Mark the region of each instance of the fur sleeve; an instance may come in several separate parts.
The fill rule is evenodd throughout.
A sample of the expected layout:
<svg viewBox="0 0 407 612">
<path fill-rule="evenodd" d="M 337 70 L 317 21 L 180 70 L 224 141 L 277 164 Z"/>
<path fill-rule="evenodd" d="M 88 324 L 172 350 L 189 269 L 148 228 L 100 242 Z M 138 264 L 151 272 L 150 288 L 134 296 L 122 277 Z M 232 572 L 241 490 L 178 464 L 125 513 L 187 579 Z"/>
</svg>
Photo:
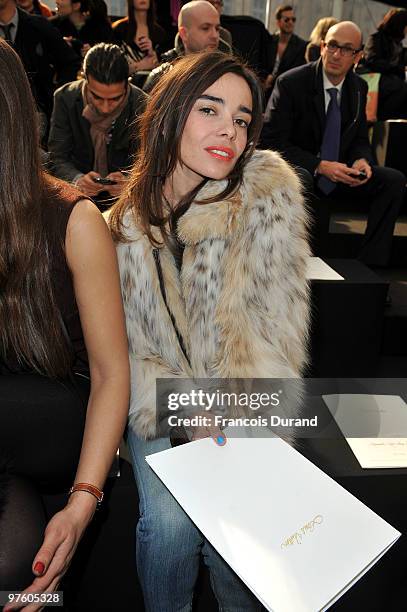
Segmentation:
<svg viewBox="0 0 407 612">
<path fill-rule="evenodd" d="M 299 376 L 306 363 L 309 314 L 309 291 L 306 276 L 306 263 L 310 253 L 307 240 L 307 215 L 301 193 L 300 182 L 288 164 L 275 154 L 268 152 L 264 168 L 255 163 L 256 177 L 246 177 L 242 190 L 243 204 L 243 213 L 236 233 L 231 240 L 230 253 L 225 262 L 224 278 L 225 288 L 217 312 L 217 321 L 220 331 L 219 362 L 215 365 L 219 377 L 287 378 Z"/>
</svg>

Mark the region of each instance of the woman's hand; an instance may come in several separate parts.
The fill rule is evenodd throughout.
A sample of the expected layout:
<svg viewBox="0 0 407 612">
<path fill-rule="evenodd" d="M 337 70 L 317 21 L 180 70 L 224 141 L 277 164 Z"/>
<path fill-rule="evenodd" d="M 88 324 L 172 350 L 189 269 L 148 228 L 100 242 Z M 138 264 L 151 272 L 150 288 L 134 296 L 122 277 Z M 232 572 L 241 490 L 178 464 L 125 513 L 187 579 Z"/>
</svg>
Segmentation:
<svg viewBox="0 0 407 612">
<path fill-rule="evenodd" d="M 106 178 L 113 180 L 116 184 L 105 186 L 106 189 L 112 197 L 119 197 L 121 194 L 125 186 L 128 181 L 128 177 L 127 177 L 120 172 L 119 171 L 108 174 Z"/>
<path fill-rule="evenodd" d="M 144 56 L 141 60 L 137 62 L 129 58 L 128 57 L 129 70 L 130 76 L 140 70 L 152 70 L 158 63 L 158 61 L 155 53 L 151 56 Z"/>
<path fill-rule="evenodd" d="M 191 428 L 192 434 L 191 441 L 192 441 L 208 437 L 210 437 L 214 440 L 217 445 L 222 446 L 226 444 L 227 439 L 225 435 L 221 429 L 213 424 L 212 415 L 207 413 L 196 413 L 201 417 L 202 425 Z"/>
<path fill-rule="evenodd" d="M 81 492 L 76 492 L 70 499 L 66 507 L 52 518 L 46 527 L 44 541 L 33 562 L 32 569 L 35 577 L 31 585 L 26 588 L 23 593 L 51 593 L 57 590 L 60 581 L 66 572 L 80 540 L 95 511 L 96 501 L 91 495 Z M 45 606 L 41 603 L 26 604 L 18 602 L 6 605 L 3 612 L 10 612 L 16 610 L 22 610 L 26 612 L 36 612 Z"/>
<path fill-rule="evenodd" d="M 144 57 L 139 61 L 134 64 L 136 68 L 136 72 L 138 70 L 151 70 L 157 66 L 158 62 L 155 52 L 154 52 L 152 56 L 147 55 Z"/>
<path fill-rule="evenodd" d="M 152 56 L 155 54 L 153 48 L 153 44 L 150 38 L 146 36 L 142 36 L 138 38 L 137 37 L 136 43 L 140 50 L 148 56 Z"/>
</svg>

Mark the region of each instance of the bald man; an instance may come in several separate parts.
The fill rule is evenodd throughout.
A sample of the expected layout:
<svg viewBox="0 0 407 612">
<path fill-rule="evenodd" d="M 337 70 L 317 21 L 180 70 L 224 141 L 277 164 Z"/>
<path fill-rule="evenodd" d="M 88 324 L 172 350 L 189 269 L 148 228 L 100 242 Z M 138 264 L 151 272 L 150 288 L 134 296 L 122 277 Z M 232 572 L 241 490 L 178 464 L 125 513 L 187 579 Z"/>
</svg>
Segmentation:
<svg viewBox="0 0 407 612">
<path fill-rule="evenodd" d="M 362 56 L 362 35 L 357 25 L 352 22 L 340 22 L 330 29 L 321 45 L 321 60 L 288 71 L 279 77 L 269 103 L 270 119 L 263 129 L 263 146 L 278 150 L 299 170 L 308 191 L 314 191 L 316 197 L 312 199 L 318 236 L 327 236 L 329 225 L 329 199 L 364 199 L 369 205 L 368 224 L 358 258 L 370 266 L 384 267 L 389 263 L 394 225 L 403 202 L 406 179 L 402 173 L 393 169 L 374 166 L 371 148 L 369 143 L 365 110 L 368 85 L 352 70 Z"/>
<path fill-rule="evenodd" d="M 159 67 L 152 71 L 147 79 L 143 88 L 145 92 L 149 93 L 162 75 L 169 70 L 172 61 L 184 55 L 201 51 L 218 49 L 224 52 L 230 53 L 231 49 L 229 45 L 220 38 L 221 27 L 219 14 L 215 7 L 209 2 L 205 0 L 195 0 L 184 5 L 181 9 L 178 19 L 178 33 L 175 40 L 175 48 L 161 55 L 162 64 Z"/>
</svg>

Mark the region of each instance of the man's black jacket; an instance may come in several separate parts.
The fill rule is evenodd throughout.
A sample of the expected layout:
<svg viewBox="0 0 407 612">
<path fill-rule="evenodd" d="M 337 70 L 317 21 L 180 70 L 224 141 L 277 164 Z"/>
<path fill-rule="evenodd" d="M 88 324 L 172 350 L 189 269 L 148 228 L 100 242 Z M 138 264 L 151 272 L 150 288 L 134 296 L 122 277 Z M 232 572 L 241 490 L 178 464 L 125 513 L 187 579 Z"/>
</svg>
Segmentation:
<svg viewBox="0 0 407 612">
<path fill-rule="evenodd" d="M 55 89 L 55 85 L 60 86 L 65 83 L 75 80 L 81 63 L 77 55 L 65 41 L 59 32 L 43 16 L 31 15 L 18 8 L 18 26 L 15 41 L 13 47 L 20 57 L 22 61 L 30 82 L 34 96 L 39 107 L 43 111 L 49 116 L 52 110 L 53 93 Z"/>
<path fill-rule="evenodd" d="M 50 160 L 51 170 L 55 176 L 70 182 L 79 174 L 85 174 L 93 170 L 94 158 L 94 151 L 90 133 L 90 123 L 82 116 L 83 108 L 82 90 L 83 80 L 65 84 L 55 92 L 54 103 L 48 146 L 50 153 Z M 127 104 L 117 119 L 111 132 L 111 139 L 108 145 L 108 165 L 109 173 L 126 169 L 132 162 L 132 158 L 138 146 L 138 139 L 135 130 L 134 121 L 144 110 L 147 97 L 139 88 L 129 84 L 130 92 Z"/>
<path fill-rule="evenodd" d="M 323 85 L 322 64 L 320 60 L 291 70 L 278 77 L 272 96 L 270 122 L 263 127 L 262 146 L 280 151 L 292 165 L 303 167 L 313 174 L 321 161 L 319 157 L 326 119 Z M 365 111 L 367 91 L 367 83 L 351 70 L 347 75 L 343 84 L 341 99 L 341 136 L 339 161 L 351 166 L 355 160 L 363 157 L 372 163 L 372 154 L 368 138 L 368 131 Z"/>
<path fill-rule="evenodd" d="M 295 34 L 291 35 L 284 53 L 281 58 L 277 73 L 277 76 L 291 69 L 306 64 L 305 53 L 307 45 L 307 42 Z M 270 75 L 273 71 L 273 68 L 276 60 L 279 40 L 279 34 L 278 33 L 270 35 L 270 39 L 268 51 L 268 71 Z"/>
</svg>

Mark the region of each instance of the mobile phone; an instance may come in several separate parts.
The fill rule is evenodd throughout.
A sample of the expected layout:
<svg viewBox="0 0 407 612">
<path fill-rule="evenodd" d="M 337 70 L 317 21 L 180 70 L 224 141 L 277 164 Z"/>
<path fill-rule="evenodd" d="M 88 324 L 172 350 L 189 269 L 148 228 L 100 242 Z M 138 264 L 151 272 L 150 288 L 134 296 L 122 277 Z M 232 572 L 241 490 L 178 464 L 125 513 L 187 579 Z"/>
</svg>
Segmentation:
<svg viewBox="0 0 407 612">
<path fill-rule="evenodd" d="M 354 176 L 357 180 L 365 180 L 367 177 L 367 175 L 365 171 L 363 170 L 361 171 L 360 171 L 358 175 Z"/>
<path fill-rule="evenodd" d="M 117 182 L 108 178 L 96 177 L 94 177 L 93 180 L 95 182 L 104 185 L 113 185 L 117 184 Z"/>
</svg>

